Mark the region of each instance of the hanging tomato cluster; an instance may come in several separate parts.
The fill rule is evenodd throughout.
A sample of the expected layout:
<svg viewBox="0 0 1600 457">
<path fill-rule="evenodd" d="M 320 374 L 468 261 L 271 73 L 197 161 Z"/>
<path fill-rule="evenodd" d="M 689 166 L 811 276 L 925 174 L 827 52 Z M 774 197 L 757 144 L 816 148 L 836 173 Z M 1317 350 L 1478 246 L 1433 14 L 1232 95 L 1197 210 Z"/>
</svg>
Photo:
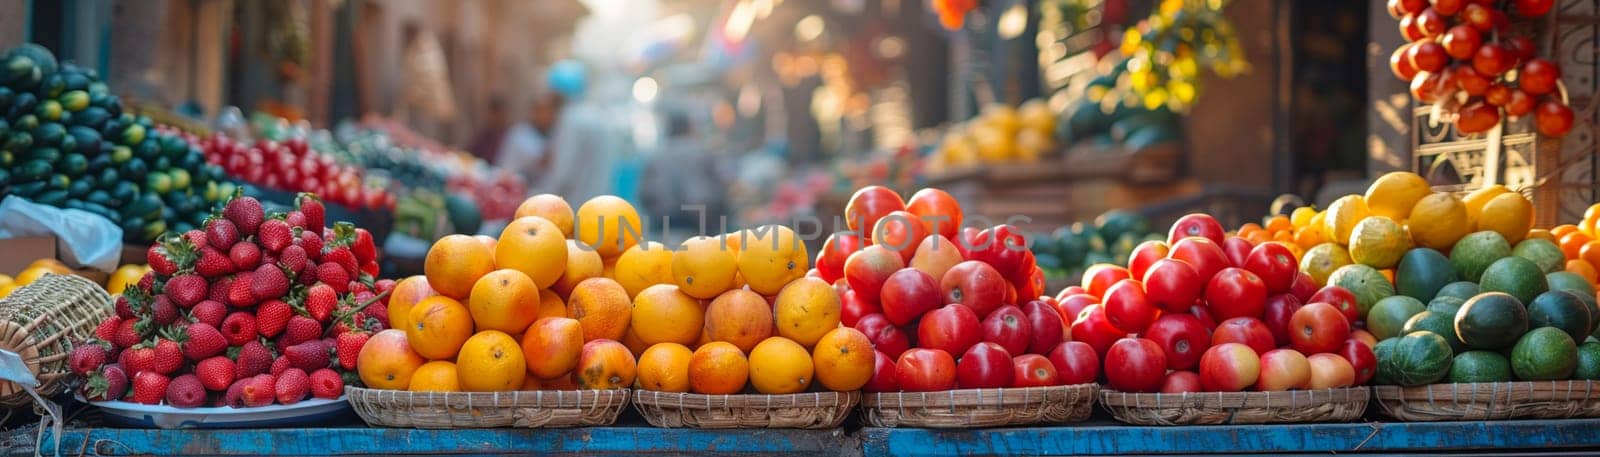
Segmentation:
<svg viewBox="0 0 1600 457">
<path fill-rule="evenodd" d="M 1573 126 L 1574 113 L 1560 98 L 1558 91 L 1561 69 L 1556 63 L 1538 56 L 1535 42 L 1528 36 L 1512 35 L 1507 12 L 1521 18 L 1536 18 L 1548 13 L 1554 5 L 1554 0 L 1388 0 L 1388 12 L 1399 21 L 1400 33 L 1409 42 L 1400 46 L 1390 57 L 1391 71 L 1402 80 L 1410 82 L 1410 92 L 1420 103 L 1435 104 L 1456 115 L 1455 126 L 1463 134 L 1484 132 L 1499 124 L 1502 115 L 1514 118 L 1533 113 L 1538 133 L 1554 137 L 1564 136 Z"/>
<path fill-rule="evenodd" d="M 932 9 L 938 14 L 941 25 L 948 30 L 958 30 L 962 28 L 964 24 L 966 14 L 974 9 L 978 7 L 978 0 L 932 0 Z"/>
</svg>

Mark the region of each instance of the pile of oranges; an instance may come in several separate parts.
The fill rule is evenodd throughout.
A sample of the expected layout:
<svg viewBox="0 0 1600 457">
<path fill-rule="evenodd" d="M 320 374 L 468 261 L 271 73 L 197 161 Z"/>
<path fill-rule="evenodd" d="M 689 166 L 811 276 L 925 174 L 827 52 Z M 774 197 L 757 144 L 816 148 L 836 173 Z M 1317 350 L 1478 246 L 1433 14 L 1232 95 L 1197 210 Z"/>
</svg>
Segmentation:
<svg viewBox="0 0 1600 457">
<path fill-rule="evenodd" d="M 1557 243 L 1567 260 L 1565 270 L 1576 274 L 1586 279 L 1592 284 L 1597 283 L 1597 268 L 1600 268 L 1600 202 L 1590 206 L 1577 224 L 1563 224 L 1547 230 L 1530 230 L 1529 237 L 1541 237 L 1549 239 Z"/>
<path fill-rule="evenodd" d="M 771 225 L 727 234 L 691 238 L 675 249 L 639 238 L 646 232 L 634 207 L 617 196 L 599 196 L 573 210 L 561 197 L 545 194 L 526 199 L 499 237 L 450 235 L 435 241 L 425 258 L 424 274 L 400 280 L 390 298 L 390 328 L 372 337 L 356 364 L 364 383 L 374 388 L 419 391 L 488 391 L 638 388 L 661 391 L 729 394 L 747 390 L 770 394 L 802 392 L 817 384 L 832 390 L 856 390 L 870 379 L 873 363 L 870 341 L 856 330 L 839 328 L 840 301 L 831 284 L 805 276 L 810 266 L 806 249 L 790 227 Z"/>
</svg>

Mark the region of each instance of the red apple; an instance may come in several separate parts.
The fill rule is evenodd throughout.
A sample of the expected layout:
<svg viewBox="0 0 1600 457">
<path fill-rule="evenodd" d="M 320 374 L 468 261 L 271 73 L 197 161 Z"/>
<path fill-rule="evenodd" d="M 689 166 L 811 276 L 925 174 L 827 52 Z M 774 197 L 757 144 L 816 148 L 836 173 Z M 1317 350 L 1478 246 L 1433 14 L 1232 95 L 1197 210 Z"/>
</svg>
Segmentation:
<svg viewBox="0 0 1600 457">
<path fill-rule="evenodd" d="M 963 227 L 959 232 L 957 238 L 953 239 L 963 258 L 967 260 L 975 260 L 979 257 L 981 252 L 986 251 L 993 241 L 991 237 L 981 229 L 974 227 Z"/>
<path fill-rule="evenodd" d="M 1277 349 L 1261 354 L 1259 358 L 1260 370 L 1259 379 L 1256 385 L 1256 391 L 1281 391 L 1295 389 L 1304 389 L 1309 386 L 1311 379 L 1310 365 L 1306 357 L 1301 353 L 1293 349 Z"/>
<path fill-rule="evenodd" d="M 966 305 L 950 304 L 923 314 L 918 324 L 918 346 L 933 349 L 939 349 L 952 354 L 962 354 L 972 345 L 980 341 L 982 333 L 978 317 Z"/>
<path fill-rule="evenodd" d="M 1131 278 L 1131 272 L 1124 268 L 1109 264 L 1096 264 L 1087 268 L 1083 275 L 1083 286 L 1090 295 L 1103 298 L 1107 289 L 1118 281 Z"/>
<path fill-rule="evenodd" d="M 866 231 L 875 227 L 879 219 L 892 212 L 904 210 L 905 206 L 901 197 L 894 191 L 886 187 L 873 185 L 860 188 L 851 197 L 848 201 L 845 210 L 846 223 L 849 229 L 857 231 Z M 871 239 L 870 233 L 866 238 Z"/>
<path fill-rule="evenodd" d="M 1064 340 L 1068 330 L 1062 318 L 1054 306 L 1041 300 L 1031 300 L 1024 304 L 1022 309 L 1027 318 L 1031 338 L 1027 352 L 1037 354 L 1046 354 Z"/>
<path fill-rule="evenodd" d="M 1229 266 L 1229 260 L 1219 244 L 1205 238 L 1192 237 L 1182 239 L 1173 245 L 1169 258 L 1183 261 L 1194 269 L 1203 284 L 1207 282 L 1220 271 Z"/>
<path fill-rule="evenodd" d="M 941 235 L 931 235 L 923 238 L 907 265 L 922 271 L 937 279 L 942 279 L 947 272 L 955 265 L 963 261 L 961 254 L 954 243 Z"/>
<path fill-rule="evenodd" d="M 1047 298 L 1053 302 L 1054 298 L 1044 295 L 1046 284 L 1046 280 L 1043 269 L 1033 265 L 1029 270 L 1030 272 L 1026 278 L 1016 278 L 1012 279 L 1011 283 L 1016 292 L 1019 299 L 1018 301 L 1039 298 Z M 1031 252 L 1027 260 L 1031 265 L 1034 261 Z"/>
<path fill-rule="evenodd" d="M 850 255 L 860 250 L 862 246 L 860 236 L 852 232 L 835 232 L 825 241 L 816 259 L 816 268 L 824 280 L 832 283 L 844 277 L 845 264 Z"/>
<path fill-rule="evenodd" d="M 1081 293 L 1068 296 L 1063 300 L 1058 300 L 1057 308 L 1064 321 L 1069 322 L 1075 322 L 1085 308 L 1091 305 L 1099 304 L 1100 300 L 1090 295 Z"/>
<path fill-rule="evenodd" d="M 1072 285 L 1064 288 L 1059 292 L 1057 293 L 1056 297 L 1058 301 L 1064 301 L 1066 297 L 1078 294 L 1087 294 L 1087 289 L 1078 285 Z"/>
<path fill-rule="evenodd" d="M 1146 298 L 1143 285 L 1138 281 L 1130 279 L 1124 279 L 1111 286 L 1107 291 L 1103 301 L 1107 317 L 1114 326 L 1128 333 L 1141 333 L 1155 320 L 1159 311 Z"/>
<path fill-rule="evenodd" d="M 897 368 L 894 359 L 879 349 L 875 354 L 874 370 L 871 379 L 862 389 L 868 392 L 899 392 L 900 388 L 896 372 Z"/>
<path fill-rule="evenodd" d="M 1308 360 L 1310 368 L 1310 380 L 1307 389 L 1316 389 L 1343 388 L 1354 385 L 1355 379 L 1355 372 L 1352 364 L 1339 355 L 1327 353 L 1309 355 Z"/>
<path fill-rule="evenodd" d="M 1211 336 L 1208 329 L 1195 316 L 1181 313 L 1169 313 L 1161 316 L 1150 326 L 1143 336 L 1158 344 L 1165 354 L 1169 369 L 1178 370 L 1192 369 L 1197 365 L 1201 355 L 1211 346 Z"/>
<path fill-rule="evenodd" d="M 1131 253 L 1127 264 L 1131 279 L 1144 278 L 1149 267 L 1157 261 L 1166 258 L 1170 250 L 1169 245 L 1164 242 L 1156 240 L 1149 240 L 1139 244 Z"/>
<path fill-rule="evenodd" d="M 905 391 L 920 392 L 952 390 L 956 384 L 956 368 L 954 358 L 943 350 L 920 348 L 913 348 L 902 354 L 897 361 L 896 374 L 901 386 Z"/>
<path fill-rule="evenodd" d="M 1355 373 L 1354 385 L 1363 385 L 1370 381 L 1376 372 L 1378 362 L 1372 348 L 1359 340 L 1352 338 L 1343 343 L 1338 354 L 1351 363 Z"/>
<path fill-rule="evenodd" d="M 1155 392 L 1159 390 L 1167 368 L 1166 358 L 1160 346 L 1151 340 L 1140 338 L 1123 338 L 1112 345 L 1107 352 L 1105 359 L 1107 383 L 1113 389 L 1125 392 Z"/>
<path fill-rule="evenodd" d="M 1290 294 L 1280 294 L 1268 298 L 1261 321 L 1270 329 L 1277 347 L 1290 345 L 1290 321 L 1296 311 L 1302 307 L 1302 302 Z"/>
<path fill-rule="evenodd" d="M 962 388 L 1003 388 L 1012 386 L 1015 378 L 1012 358 L 1006 350 L 997 344 L 989 342 L 980 342 L 967 349 L 957 362 L 957 387 Z"/>
<path fill-rule="evenodd" d="M 1103 358 L 1106 352 L 1113 343 L 1127 335 L 1128 334 L 1114 327 L 1105 316 L 1102 305 L 1091 305 L 1084 310 L 1071 326 L 1071 334 L 1074 341 L 1084 342 L 1093 347 L 1097 355 Z"/>
<path fill-rule="evenodd" d="M 1265 284 L 1269 294 L 1280 294 L 1290 292 L 1293 284 L 1299 273 L 1299 269 L 1296 257 L 1286 246 L 1276 243 L 1264 243 L 1251 250 L 1244 263 L 1244 268 L 1258 276 Z"/>
<path fill-rule="evenodd" d="M 1186 262 L 1176 259 L 1162 259 L 1155 262 L 1142 278 L 1146 297 L 1154 306 L 1169 312 L 1183 312 L 1189 309 L 1200 295 L 1205 283 L 1194 269 Z"/>
<path fill-rule="evenodd" d="M 1205 299 L 1218 318 L 1225 319 L 1236 317 L 1260 317 L 1264 310 L 1267 291 L 1265 284 L 1254 274 L 1241 268 L 1232 267 L 1221 270 L 1216 276 L 1212 277 L 1205 290 Z"/>
<path fill-rule="evenodd" d="M 1206 329 L 1215 329 L 1218 325 L 1218 323 L 1211 313 L 1210 309 L 1202 304 L 1197 304 L 1189 309 L 1188 313 L 1196 317 Z"/>
<path fill-rule="evenodd" d="M 1099 374 L 1100 360 L 1093 347 L 1081 341 L 1068 341 L 1060 344 L 1048 354 L 1048 358 L 1055 367 L 1063 385 L 1087 384 L 1095 382 Z"/>
<path fill-rule="evenodd" d="M 1331 304 L 1345 316 L 1348 322 L 1356 322 L 1362 318 L 1360 308 L 1356 297 L 1350 290 L 1334 285 L 1329 285 L 1320 289 L 1304 302 L 1309 303 L 1321 302 Z"/>
<path fill-rule="evenodd" d="M 1027 261 L 1032 258 L 1027 239 L 1023 232 L 1018 228 L 1008 225 L 998 225 L 980 233 L 980 237 L 994 240 L 983 253 L 974 253 L 979 255 L 978 259 L 987 262 L 1005 277 L 1023 277 L 1028 273 L 1023 267 L 1033 267 L 1035 263 Z"/>
<path fill-rule="evenodd" d="M 941 235 L 948 239 L 952 239 L 956 237 L 963 221 L 963 214 L 959 204 L 953 196 L 943 190 L 935 188 L 924 188 L 914 193 L 906 202 L 906 210 L 913 214 L 917 215 L 932 233 Z"/>
<path fill-rule="evenodd" d="M 885 317 L 881 314 L 870 314 L 861 318 L 853 327 L 868 337 L 875 349 L 886 354 L 892 358 L 897 358 L 910 347 L 908 335 L 899 328 L 895 326 Z"/>
<path fill-rule="evenodd" d="M 1211 342 L 1213 346 L 1228 343 L 1239 343 L 1251 348 L 1257 353 L 1263 353 L 1277 347 L 1270 331 L 1266 325 L 1259 320 L 1248 317 L 1238 317 L 1222 321 L 1213 332 Z"/>
<path fill-rule="evenodd" d="M 927 228 L 917 216 L 905 211 L 893 211 L 880 218 L 870 232 L 871 240 L 874 245 L 885 247 L 901 256 L 903 261 L 909 262 L 922 240 L 928 236 L 929 232 Z"/>
<path fill-rule="evenodd" d="M 883 285 L 880 300 L 885 316 L 896 325 L 905 325 L 914 321 L 925 313 L 937 307 L 941 301 L 938 283 L 924 272 L 911 268 L 903 268 L 890 275 Z"/>
<path fill-rule="evenodd" d="M 1257 353 L 1248 346 L 1237 343 L 1224 343 L 1212 347 L 1206 351 L 1202 357 L 1199 368 L 1199 374 L 1202 387 L 1205 391 L 1230 392 L 1241 391 L 1255 384 L 1261 372 L 1261 364 Z"/>
<path fill-rule="evenodd" d="M 1061 384 L 1058 374 L 1054 366 L 1045 356 L 1037 354 L 1024 354 L 1013 357 L 1014 374 L 1012 387 L 1022 388 L 1027 387 L 1047 387 Z"/>
<path fill-rule="evenodd" d="M 1199 375 L 1192 371 L 1173 371 L 1168 373 L 1164 379 L 1159 392 L 1169 394 L 1196 392 L 1203 392 Z"/>
<path fill-rule="evenodd" d="M 960 303 L 968 306 L 976 313 L 986 315 L 1005 303 L 1007 283 L 999 272 L 986 263 L 969 259 L 951 267 L 939 281 L 944 303 Z"/>
<path fill-rule="evenodd" d="M 1181 238 L 1197 236 L 1206 238 L 1219 245 L 1223 242 L 1225 231 L 1217 221 L 1209 215 L 1197 213 L 1193 213 L 1180 217 L 1170 228 L 1167 241 L 1170 244 L 1176 244 Z"/>
<path fill-rule="evenodd" d="M 845 279 L 851 289 L 855 290 L 864 297 L 881 298 L 881 291 L 885 282 L 890 276 L 905 267 L 903 259 L 897 254 L 881 246 L 868 246 L 850 255 L 846 261 L 844 271 Z"/>
<path fill-rule="evenodd" d="M 840 295 L 841 307 L 841 324 L 847 327 L 853 327 L 862 317 L 872 314 L 882 313 L 882 309 L 877 303 L 864 299 L 854 290 L 847 290 Z"/>
<path fill-rule="evenodd" d="M 1351 325 L 1342 313 L 1331 304 L 1318 302 L 1309 304 L 1296 311 L 1290 321 L 1290 339 L 1293 348 L 1307 354 L 1329 353 L 1337 351 L 1350 336 Z"/>
<path fill-rule="evenodd" d="M 1255 247 L 1251 242 L 1242 238 L 1236 236 L 1232 236 L 1227 238 L 1222 242 L 1223 250 L 1229 262 L 1229 266 L 1242 267 L 1249 254 Z"/>
<path fill-rule="evenodd" d="M 992 342 L 1004 348 L 1008 354 L 1022 354 L 1026 352 L 1031 341 L 1031 330 L 1027 317 L 1019 307 L 1012 305 L 1007 305 L 999 308 L 989 314 L 981 323 L 983 341 Z"/>
<path fill-rule="evenodd" d="M 1302 271 L 1298 273 L 1295 280 L 1291 286 L 1290 293 L 1304 303 L 1310 302 L 1311 297 L 1317 292 L 1318 286 L 1313 278 L 1307 273 Z"/>
</svg>

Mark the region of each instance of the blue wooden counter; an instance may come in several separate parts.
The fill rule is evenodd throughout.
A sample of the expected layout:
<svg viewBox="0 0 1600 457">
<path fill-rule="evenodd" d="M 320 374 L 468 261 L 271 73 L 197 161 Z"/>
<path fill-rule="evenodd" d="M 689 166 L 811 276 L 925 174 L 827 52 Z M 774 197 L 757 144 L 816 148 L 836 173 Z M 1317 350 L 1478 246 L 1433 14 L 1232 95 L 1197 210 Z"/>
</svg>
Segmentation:
<svg viewBox="0 0 1600 457">
<path fill-rule="evenodd" d="M 1070 427 L 949 430 L 866 428 L 859 433 L 865 455 L 965 456 L 977 455 L 1039 455 L 1265 453 L 1272 454 L 1374 452 L 1413 453 L 1470 450 L 1536 450 L 1600 448 L 1600 419 L 1521 421 L 1411 423 L 1375 422 L 1361 423 L 1236 426 L 1141 427 L 1099 422 Z"/>
</svg>

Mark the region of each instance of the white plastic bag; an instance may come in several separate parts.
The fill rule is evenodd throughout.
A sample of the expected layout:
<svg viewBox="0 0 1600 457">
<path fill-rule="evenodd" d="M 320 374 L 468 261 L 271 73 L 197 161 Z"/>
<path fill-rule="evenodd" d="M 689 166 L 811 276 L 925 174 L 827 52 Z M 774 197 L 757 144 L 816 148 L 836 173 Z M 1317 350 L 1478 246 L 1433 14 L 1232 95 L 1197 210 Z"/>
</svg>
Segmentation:
<svg viewBox="0 0 1600 457">
<path fill-rule="evenodd" d="M 0 202 L 0 239 L 52 235 L 62 240 L 58 245 L 65 251 L 58 254 L 68 265 L 90 267 L 107 272 L 115 270 L 121 255 L 123 232 L 116 224 L 98 215 L 84 211 L 43 205 L 12 195 Z"/>
</svg>

